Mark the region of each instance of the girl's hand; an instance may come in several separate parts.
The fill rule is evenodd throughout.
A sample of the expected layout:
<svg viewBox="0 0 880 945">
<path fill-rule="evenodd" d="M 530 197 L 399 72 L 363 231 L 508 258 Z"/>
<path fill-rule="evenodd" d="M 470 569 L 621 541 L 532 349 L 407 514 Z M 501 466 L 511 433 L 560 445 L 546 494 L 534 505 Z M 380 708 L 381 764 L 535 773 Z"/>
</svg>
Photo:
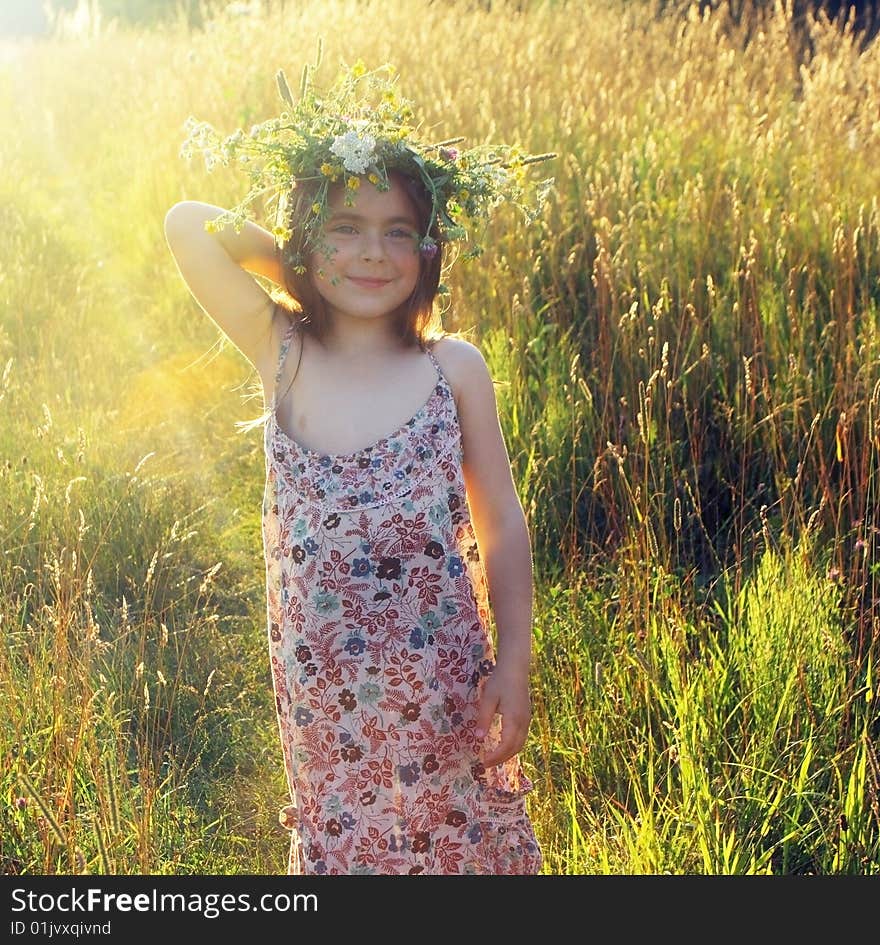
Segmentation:
<svg viewBox="0 0 880 945">
<path fill-rule="evenodd" d="M 499 661 L 484 685 L 477 713 L 476 737 L 479 744 L 489 731 L 495 713 L 499 714 L 502 720 L 500 741 L 493 749 L 480 759 L 486 767 L 498 765 L 515 755 L 525 745 L 531 716 L 528 671 L 508 669 Z"/>
</svg>

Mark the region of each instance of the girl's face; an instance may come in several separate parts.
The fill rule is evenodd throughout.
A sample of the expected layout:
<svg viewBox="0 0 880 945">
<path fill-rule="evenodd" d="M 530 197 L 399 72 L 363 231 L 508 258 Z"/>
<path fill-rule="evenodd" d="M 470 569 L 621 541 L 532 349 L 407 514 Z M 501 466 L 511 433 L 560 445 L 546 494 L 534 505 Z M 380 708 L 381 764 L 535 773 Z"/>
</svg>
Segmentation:
<svg viewBox="0 0 880 945">
<path fill-rule="evenodd" d="M 309 268 L 313 285 L 322 297 L 331 318 L 339 315 L 362 319 L 375 319 L 391 314 L 412 295 L 420 273 L 420 256 L 418 250 L 418 220 L 411 201 L 393 174 L 389 179 L 390 190 L 382 192 L 364 179 L 354 195 L 354 205 L 346 208 L 342 187 L 334 188 L 329 199 L 330 215 L 324 225 L 324 238 L 335 251 L 328 257 L 322 252 L 312 253 Z"/>
</svg>

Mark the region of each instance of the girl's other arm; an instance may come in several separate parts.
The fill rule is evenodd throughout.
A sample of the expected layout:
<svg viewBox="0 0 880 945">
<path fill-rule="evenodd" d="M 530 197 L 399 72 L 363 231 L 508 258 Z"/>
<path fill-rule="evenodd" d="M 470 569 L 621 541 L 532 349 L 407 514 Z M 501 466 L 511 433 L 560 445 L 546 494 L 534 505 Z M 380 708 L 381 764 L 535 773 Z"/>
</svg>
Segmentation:
<svg viewBox="0 0 880 945">
<path fill-rule="evenodd" d="M 231 225 L 213 234 L 204 230 L 204 222 L 221 214 L 222 208 L 195 201 L 183 201 L 172 206 L 165 216 L 163 231 L 180 273 L 199 305 L 249 361 L 258 368 L 267 362 L 271 354 L 271 327 L 275 308 L 272 298 L 248 272 L 256 273 L 280 285 L 283 279 L 275 252 L 274 236 L 249 220 L 237 235 Z"/>
<path fill-rule="evenodd" d="M 498 636 L 498 652 L 494 671 L 485 684 L 477 719 L 478 729 L 486 734 L 495 712 L 502 716 L 502 736 L 498 745 L 482 759 L 486 766 L 498 764 L 517 753 L 526 741 L 530 719 L 529 676 L 532 638 L 533 576 L 530 539 L 526 519 L 513 481 L 512 472 L 498 417 L 494 386 L 480 349 L 459 338 L 456 370 L 459 392 L 458 410 L 462 436 L 464 478 L 474 531 L 486 575 Z"/>
</svg>

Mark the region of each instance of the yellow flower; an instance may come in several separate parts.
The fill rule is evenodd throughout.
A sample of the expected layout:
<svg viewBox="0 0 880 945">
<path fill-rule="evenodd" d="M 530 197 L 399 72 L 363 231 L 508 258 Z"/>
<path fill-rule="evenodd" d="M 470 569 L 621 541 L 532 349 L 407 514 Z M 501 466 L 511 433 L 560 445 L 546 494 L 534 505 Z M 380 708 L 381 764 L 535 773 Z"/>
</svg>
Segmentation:
<svg viewBox="0 0 880 945">
<path fill-rule="evenodd" d="M 321 210 L 321 203 L 314 202 L 311 208 L 313 214 L 316 215 L 320 214 Z"/>
<path fill-rule="evenodd" d="M 355 64 L 352 69 L 352 75 L 357 78 L 363 76 L 367 71 L 364 63 L 359 59 Z"/>
<path fill-rule="evenodd" d="M 347 186 L 350 190 L 355 191 L 360 187 L 360 181 L 359 177 L 350 177 L 347 182 Z"/>
<path fill-rule="evenodd" d="M 330 164 L 325 162 L 321 165 L 320 170 L 321 174 L 327 177 L 332 177 L 334 170 Z"/>
<path fill-rule="evenodd" d="M 369 182 L 374 185 L 379 182 L 379 176 L 372 172 L 368 176 Z"/>
</svg>

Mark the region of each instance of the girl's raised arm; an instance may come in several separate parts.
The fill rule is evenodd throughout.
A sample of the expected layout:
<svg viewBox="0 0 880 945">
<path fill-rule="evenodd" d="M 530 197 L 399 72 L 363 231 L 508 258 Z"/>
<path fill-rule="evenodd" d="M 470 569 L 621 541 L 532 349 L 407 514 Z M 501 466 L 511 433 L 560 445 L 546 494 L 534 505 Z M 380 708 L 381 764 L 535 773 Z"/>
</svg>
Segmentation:
<svg viewBox="0 0 880 945">
<path fill-rule="evenodd" d="M 275 253 L 274 238 L 268 231 L 248 220 L 239 234 L 231 226 L 214 233 L 204 230 L 205 221 L 218 217 L 223 208 L 196 201 L 183 201 L 172 206 L 165 216 L 163 231 L 180 273 L 199 305 L 249 361 L 258 369 L 271 359 L 271 330 L 275 307 L 271 297 L 249 273 L 256 273 L 280 285 L 283 279 Z"/>
</svg>

